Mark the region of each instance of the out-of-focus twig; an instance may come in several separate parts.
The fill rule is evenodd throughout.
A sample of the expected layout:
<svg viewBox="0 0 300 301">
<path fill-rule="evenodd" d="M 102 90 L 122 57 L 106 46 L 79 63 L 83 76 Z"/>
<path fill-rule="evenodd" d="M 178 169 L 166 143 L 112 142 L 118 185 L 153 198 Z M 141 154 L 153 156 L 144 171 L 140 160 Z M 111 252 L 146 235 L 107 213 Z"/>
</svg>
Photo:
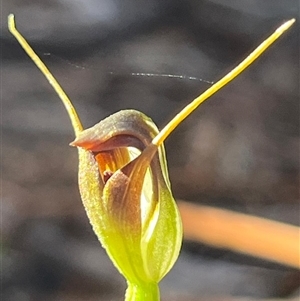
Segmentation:
<svg viewBox="0 0 300 301">
<path fill-rule="evenodd" d="M 220 248 L 225 248 L 283 264 L 300 269 L 300 228 L 282 223 L 249 215 L 238 213 L 232 211 L 205 206 L 195 205 L 181 201 L 179 205 L 183 222 L 184 234 L 186 239 L 198 241 Z"/>
</svg>

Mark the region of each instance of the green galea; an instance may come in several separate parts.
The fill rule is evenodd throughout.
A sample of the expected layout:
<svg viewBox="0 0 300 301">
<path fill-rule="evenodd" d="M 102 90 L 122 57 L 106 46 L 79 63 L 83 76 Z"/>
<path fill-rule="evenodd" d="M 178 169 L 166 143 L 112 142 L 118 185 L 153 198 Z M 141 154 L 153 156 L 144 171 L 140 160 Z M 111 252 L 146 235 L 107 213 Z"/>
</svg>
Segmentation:
<svg viewBox="0 0 300 301">
<path fill-rule="evenodd" d="M 182 227 L 179 212 L 171 192 L 166 163 L 166 159 L 163 144 L 157 146 L 151 143 L 154 137 L 158 135 L 158 130 L 153 121 L 142 113 L 134 110 L 124 110 L 111 115 L 94 126 L 79 133 L 72 145 L 79 147 L 79 184 L 82 200 L 94 230 L 115 265 L 128 281 L 129 290 L 137 290 L 139 295 L 144 295 L 141 300 L 157 300 L 158 293 L 158 283 L 172 267 L 178 257 L 182 240 Z"/>
</svg>

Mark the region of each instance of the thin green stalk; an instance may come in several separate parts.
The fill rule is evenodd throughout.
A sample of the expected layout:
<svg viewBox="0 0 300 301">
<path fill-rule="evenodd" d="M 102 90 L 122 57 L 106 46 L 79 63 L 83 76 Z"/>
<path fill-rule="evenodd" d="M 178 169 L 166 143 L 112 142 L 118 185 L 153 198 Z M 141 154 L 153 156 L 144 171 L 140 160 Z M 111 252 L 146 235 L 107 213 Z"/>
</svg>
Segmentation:
<svg viewBox="0 0 300 301">
<path fill-rule="evenodd" d="M 160 296 L 159 287 L 157 283 L 151 283 L 135 284 L 128 282 L 127 281 L 128 287 L 126 291 L 125 300 L 126 301 L 158 301 L 160 300 Z"/>
<path fill-rule="evenodd" d="M 10 14 L 8 17 L 8 26 L 9 30 L 14 36 L 25 51 L 44 75 L 48 81 L 62 101 L 68 113 L 76 136 L 80 133 L 83 129 L 80 119 L 72 103 L 65 92 L 46 66 L 41 60 L 28 43 L 25 39 L 18 31 L 15 24 L 14 15 Z"/>
</svg>

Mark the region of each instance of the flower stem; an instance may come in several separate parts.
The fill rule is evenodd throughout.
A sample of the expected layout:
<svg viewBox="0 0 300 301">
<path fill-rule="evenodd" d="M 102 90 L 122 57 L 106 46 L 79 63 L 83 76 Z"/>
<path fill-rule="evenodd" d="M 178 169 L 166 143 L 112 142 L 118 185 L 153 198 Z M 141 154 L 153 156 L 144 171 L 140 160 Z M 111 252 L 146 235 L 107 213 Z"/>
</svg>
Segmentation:
<svg viewBox="0 0 300 301">
<path fill-rule="evenodd" d="M 125 297 L 125 301 L 160 301 L 160 296 L 159 287 L 157 283 L 147 283 L 137 284 L 128 282 L 128 288 L 127 288 Z"/>
</svg>

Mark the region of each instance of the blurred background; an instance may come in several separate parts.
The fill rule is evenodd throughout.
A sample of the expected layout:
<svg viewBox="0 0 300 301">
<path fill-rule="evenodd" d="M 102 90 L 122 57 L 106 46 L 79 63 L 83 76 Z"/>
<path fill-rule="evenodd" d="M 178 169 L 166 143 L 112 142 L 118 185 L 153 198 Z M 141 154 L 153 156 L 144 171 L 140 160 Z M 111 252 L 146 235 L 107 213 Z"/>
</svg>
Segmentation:
<svg viewBox="0 0 300 301">
<path fill-rule="evenodd" d="M 136 77 L 130 73 L 162 73 L 195 77 L 214 82 L 229 71 L 284 21 L 293 17 L 299 18 L 299 2 L 295 0 L 227 0 L 187 0 L 183 1 L 161 0 L 3 0 L 1 10 L 1 95 L 2 109 L 1 212 L 2 301 L 123 300 L 125 282 L 112 265 L 92 232 L 80 199 L 77 186 L 77 151 L 67 146 L 74 137 L 68 117 L 57 96 L 44 78 L 7 30 L 7 15 L 14 12 L 18 27 L 57 78 L 74 103 L 85 127 L 90 127 L 105 117 L 121 109 L 134 108 L 148 115 L 161 127 L 189 102 L 211 85 L 199 80 L 156 77 Z M 196 111 L 165 141 L 174 196 L 178 199 L 268 218 L 299 226 L 299 21 L 250 68 Z M 181 255 L 174 268 L 161 283 L 162 300 L 241 300 L 283 298 L 296 300 L 299 293 L 299 272 L 292 268 L 196 242 L 184 241 Z"/>
</svg>

